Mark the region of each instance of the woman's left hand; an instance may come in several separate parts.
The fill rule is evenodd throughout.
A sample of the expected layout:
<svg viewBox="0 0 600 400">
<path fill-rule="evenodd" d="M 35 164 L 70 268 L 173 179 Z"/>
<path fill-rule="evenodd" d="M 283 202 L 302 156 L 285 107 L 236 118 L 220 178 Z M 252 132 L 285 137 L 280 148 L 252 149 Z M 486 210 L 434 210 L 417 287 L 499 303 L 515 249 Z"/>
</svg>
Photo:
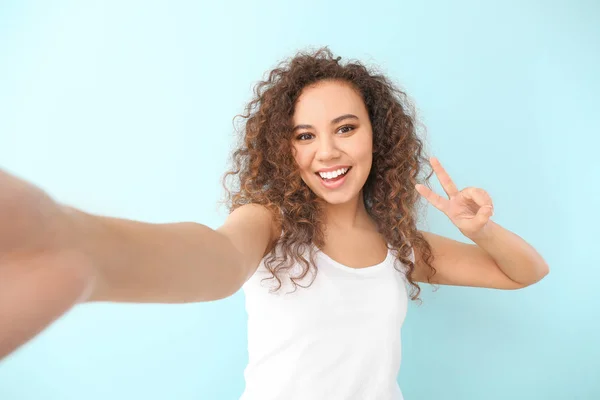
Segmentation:
<svg viewBox="0 0 600 400">
<path fill-rule="evenodd" d="M 441 165 L 438 159 L 433 157 L 429 160 L 436 175 L 448 197 L 446 198 L 440 196 L 425 186 L 420 184 L 415 185 L 416 190 L 428 201 L 435 207 L 449 217 L 453 224 L 456 225 L 463 235 L 473 240 L 483 235 L 493 213 L 493 206 L 492 199 L 484 189 L 469 187 L 459 191 L 448 174 Z"/>
</svg>

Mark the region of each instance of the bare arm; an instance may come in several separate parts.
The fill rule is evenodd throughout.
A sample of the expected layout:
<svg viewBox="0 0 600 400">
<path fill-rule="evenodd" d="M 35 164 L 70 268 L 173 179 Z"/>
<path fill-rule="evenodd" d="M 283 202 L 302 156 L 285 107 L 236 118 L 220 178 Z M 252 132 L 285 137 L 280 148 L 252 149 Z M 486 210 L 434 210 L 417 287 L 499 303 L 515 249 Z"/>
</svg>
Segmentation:
<svg viewBox="0 0 600 400">
<path fill-rule="evenodd" d="M 231 213 L 222 228 L 215 230 L 197 223 L 151 224 L 120 219 L 95 216 L 58 204 L 47 194 L 27 182 L 0 170 L 0 296 L 0 360 L 32 338 L 77 303 L 89 301 L 163 302 L 172 303 L 216 300 L 234 294 L 253 272 L 272 241 L 274 229 L 270 212 L 261 206 L 245 205 Z"/>
<path fill-rule="evenodd" d="M 204 225 L 190 222 L 163 224 L 152 224 L 120 219 L 94 216 L 78 211 L 72 213 L 76 232 L 82 232 L 79 246 L 90 259 L 96 273 L 96 280 L 88 301 L 150 302 L 173 303 L 217 300 L 234 294 L 254 271 L 272 239 L 272 221 L 270 213 L 263 207 L 255 205 L 247 205 L 239 208 L 232 213 L 221 228 L 214 230 Z"/>
<path fill-rule="evenodd" d="M 428 232 L 422 232 L 432 249 L 434 257 L 433 263 L 436 273 L 430 283 L 445 285 L 479 287 L 501 289 L 518 289 L 526 287 L 539 281 L 549 272 L 548 265 L 536 250 L 515 234 L 493 223 L 489 235 L 477 240 L 475 244 L 468 244 Z M 416 252 L 416 262 L 415 279 L 420 282 L 427 282 L 428 268 L 422 261 L 421 253 Z"/>
<path fill-rule="evenodd" d="M 476 244 L 468 244 L 428 232 L 421 232 L 430 245 L 434 258 L 432 263 L 436 273 L 430 282 L 438 284 L 505 289 L 518 289 L 534 284 L 548 274 L 549 268 L 542 256 L 522 238 L 497 224 L 491 220 L 494 208 L 490 195 L 482 189 L 470 187 L 459 191 L 447 172 L 436 158 L 432 156 L 431 164 L 448 198 L 444 198 L 420 183 L 415 186 L 418 192 L 434 206 L 445 214 L 459 229 L 467 237 Z M 424 264 L 422 255 L 417 250 L 416 255 L 415 280 L 428 283 L 429 268 Z"/>
</svg>

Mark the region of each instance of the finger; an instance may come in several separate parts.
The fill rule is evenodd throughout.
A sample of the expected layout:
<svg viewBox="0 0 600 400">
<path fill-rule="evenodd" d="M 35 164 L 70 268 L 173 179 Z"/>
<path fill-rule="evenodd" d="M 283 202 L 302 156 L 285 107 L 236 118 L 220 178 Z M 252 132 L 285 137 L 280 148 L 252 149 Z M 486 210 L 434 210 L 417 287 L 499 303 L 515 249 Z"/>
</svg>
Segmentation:
<svg viewBox="0 0 600 400">
<path fill-rule="evenodd" d="M 451 197 L 455 196 L 459 192 L 456 186 L 448 174 L 439 161 L 436 157 L 431 157 L 430 161 L 434 171 L 442 187 L 448 196 Z"/>
<path fill-rule="evenodd" d="M 0 272 L 0 322 L 2 326 L 0 333 L 0 360 L 38 334 L 46 327 L 76 304 L 87 289 L 86 280 L 78 270 L 79 264 L 72 264 L 75 259 L 68 255 L 42 255 L 34 258 L 18 260 L 2 260 Z"/>
<path fill-rule="evenodd" d="M 488 193 L 484 190 L 479 188 L 467 188 L 463 190 L 463 191 L 467 197 L 471 198 L 478 206 L 483 207 L 489 207 L 493 210 L 493 203 L 491 198 Z"/>
<path fill-rule="evenodd" d="M 493 209 L 491 206 L 485 205 L 480 208 L 477 213 L 474 219 L 475 219 L 480 226 L 484 226 L 490 219 L 493 215 Z"/>
<path fill-rule="evenodd" d="M 445 212 L 449 200 L 442 197 L 437 194 L 427 187 L 418 183 L 415 187 L 418 192 L 430 203 L 440 211 Z"/>
</svg>

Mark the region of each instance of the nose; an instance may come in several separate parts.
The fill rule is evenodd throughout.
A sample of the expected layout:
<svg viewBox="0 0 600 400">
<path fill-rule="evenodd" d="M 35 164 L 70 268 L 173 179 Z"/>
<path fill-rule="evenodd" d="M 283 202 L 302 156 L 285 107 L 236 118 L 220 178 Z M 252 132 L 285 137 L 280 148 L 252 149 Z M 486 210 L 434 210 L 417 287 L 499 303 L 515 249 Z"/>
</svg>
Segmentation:
<svg viewBox="0 0 600 400">
<path fill-rule="evenodd" d="M 339 150 L 336 145 L 334 138 L 330 136 L 322 135 L 321 136 L 318 141 L 318 146 L 315 158 L 319 161 L 326 161 L 337 158 L 340 154 Z"/>
</svg>

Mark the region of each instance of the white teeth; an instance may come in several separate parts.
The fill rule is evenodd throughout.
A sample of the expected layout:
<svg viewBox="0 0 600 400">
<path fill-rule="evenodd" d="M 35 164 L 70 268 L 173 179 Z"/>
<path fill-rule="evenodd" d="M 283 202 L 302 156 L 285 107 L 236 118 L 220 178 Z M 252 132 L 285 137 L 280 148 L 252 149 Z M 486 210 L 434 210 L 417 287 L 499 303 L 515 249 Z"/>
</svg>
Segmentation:
<svg viewBox="0 0 600 400">
<path fill-rule="evenodd" d="M 324 179 L 331 179 L 336 177 L 347 172 L 348 170 L 348 168 L 342 168 L 335 171 L 325 172 L 319 172 L 319 175 Z"/>
</svg>

